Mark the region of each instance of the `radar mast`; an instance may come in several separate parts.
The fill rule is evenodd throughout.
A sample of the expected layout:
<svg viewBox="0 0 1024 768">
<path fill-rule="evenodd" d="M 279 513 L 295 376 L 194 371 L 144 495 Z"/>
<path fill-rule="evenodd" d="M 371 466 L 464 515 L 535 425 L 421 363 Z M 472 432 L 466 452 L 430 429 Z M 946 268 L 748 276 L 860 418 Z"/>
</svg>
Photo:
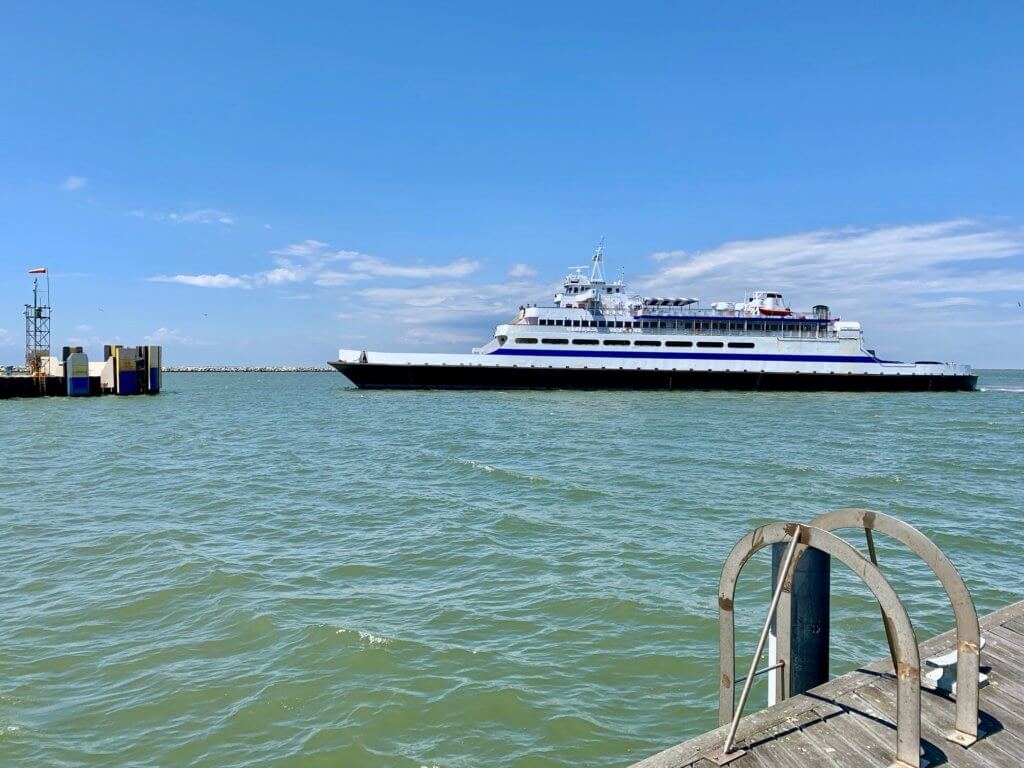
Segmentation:
<svg viewBox="0 0 1024 768">
<path fill-rule="evenodd" d="M 603 263 L 603 256 L 605 244 L 604 237 L 602 237 L 595 250 L 592 260 L 592 264 L 591 283 L 599 282 L 604 284 Z"/>
</svg>

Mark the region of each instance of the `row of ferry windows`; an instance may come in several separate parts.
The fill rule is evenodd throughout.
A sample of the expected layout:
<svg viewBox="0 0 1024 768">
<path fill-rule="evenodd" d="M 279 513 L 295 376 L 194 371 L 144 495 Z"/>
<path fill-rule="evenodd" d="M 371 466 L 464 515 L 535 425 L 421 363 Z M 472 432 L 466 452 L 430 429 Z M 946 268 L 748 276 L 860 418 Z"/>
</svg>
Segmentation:
<svg viewBox="0 0 1024 768">
<path fill-rule="evenodd" d="M 590 286 L 571 285 L 566 287 L 566 292 L 572 294 L 577 294 L 582 293 L 591 289 Z M 613 293 L 620 293 L 620 287 L 606 287 L 605 292 L 610 294 Z"/>
<path fill-rule="evenodd" d="M 658 340 L 605 339 L 601 340 L 590 338 L 576 338 L 571 340 L 571 345 L 578 345 L 595 346 L 599 344 L 606 346 L 664 347 L 680 347 L 717 348 L 752 349 L 756 345 L 751 342 L 730 342 L 726 343 L 715 341 L 700 341 L 696 342 L 671 340 L 663 342 Z M 565 345 L 570 343 L 570 339 L 560 338 L 540 338 L 539 342 L 544 344 Z M 521 337 L 512 339 L 516 344 L 537 344 L 538 338 Z"/>
<path fill-rule="evenodd" d="M 786 331 L 791 332 L 804 331 L 814 333 L 819 325 L 812 323 L 796 323 L 764 322 L 755 320 L 741 321 L 625 321 L 550 319 L 541 318 L 538 324 L 542 326 L 553 326 L 583 328 L 675 329 L 682 330 L 731 331 L 757 330 L 770 333 Z"/>
</svg>

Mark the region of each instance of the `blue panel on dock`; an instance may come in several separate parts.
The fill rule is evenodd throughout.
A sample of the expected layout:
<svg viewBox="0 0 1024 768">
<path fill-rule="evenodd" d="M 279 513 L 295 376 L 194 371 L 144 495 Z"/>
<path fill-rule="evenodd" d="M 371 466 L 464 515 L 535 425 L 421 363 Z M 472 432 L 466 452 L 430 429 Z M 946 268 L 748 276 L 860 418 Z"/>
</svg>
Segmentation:
<svg viewBox="0 0 1024 768">
<path fill-rule="evenodd" d="M 159 367 L 151 367 L 149 370 L 149 385 L 148 389 L 150 393 L 155 394 L 160 391 L 160 387 L 161 371 Z"/>
<path fill-rule="evenodd" d="M 67 394 L 70 396 L 88 396 L 90 393 L 90 387 L 89 376 L 83 377 L 71 377 L 67 379 L 68 385 L 68 390 Z"/>
<path fill-rule="evenodd" d="M 139 393 L 138 379 L 138 375 L 136 371 L 121 371 L 118 375 L 118 383 L 117 394 L 122 395 L 131 395 Z"/>
</svg>

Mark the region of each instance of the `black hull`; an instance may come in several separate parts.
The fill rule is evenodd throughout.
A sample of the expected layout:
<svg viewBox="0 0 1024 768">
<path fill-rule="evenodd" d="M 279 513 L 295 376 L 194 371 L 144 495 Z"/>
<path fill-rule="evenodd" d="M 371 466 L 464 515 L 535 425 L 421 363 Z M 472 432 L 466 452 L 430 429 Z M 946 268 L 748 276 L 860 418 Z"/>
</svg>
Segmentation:
<svg viewBox="0 0 1024 768">
<path fill-rule="evenodd" d="M 332 362 L 332 366 L 347 377 L 355 386 L 365 389 L 510 389 L 655 390 L 826 391 L 888 392 L 901 391 L 973 391 L 976 387 L 977 375 L 954 376 L 839 374 L 807 374 L 739 372 L 625 370 L 441 365 L 390 365 Z"/>
</svg>

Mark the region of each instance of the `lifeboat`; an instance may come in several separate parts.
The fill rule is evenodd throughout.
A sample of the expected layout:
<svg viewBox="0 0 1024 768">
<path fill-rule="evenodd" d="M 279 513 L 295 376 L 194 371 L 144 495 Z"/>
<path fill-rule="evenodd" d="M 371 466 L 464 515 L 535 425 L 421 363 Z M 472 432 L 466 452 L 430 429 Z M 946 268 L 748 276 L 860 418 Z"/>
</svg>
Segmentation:
<svg viewBox="0 0 1024 768">
<path fill-rule="evenodd" d="M 791 309 L 783 307 L 772 307 L 762 306 L 758 308 L 761 315 L 772 316 L 788 316 L 792 314 Z"/>
</svg>

